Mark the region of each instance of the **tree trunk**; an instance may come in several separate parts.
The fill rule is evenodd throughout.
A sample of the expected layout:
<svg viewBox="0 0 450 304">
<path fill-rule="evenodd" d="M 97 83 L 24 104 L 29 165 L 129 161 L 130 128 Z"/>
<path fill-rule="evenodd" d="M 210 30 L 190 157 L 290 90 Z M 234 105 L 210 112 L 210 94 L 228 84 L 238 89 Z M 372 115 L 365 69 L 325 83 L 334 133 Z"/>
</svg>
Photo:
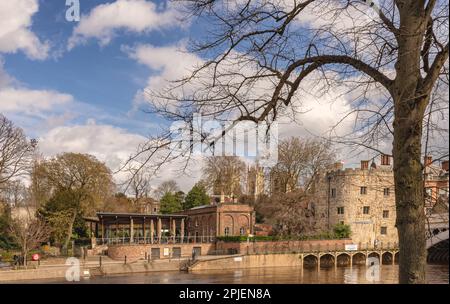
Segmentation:
<svg viewBox="0 0 450 304">
<path fill-rule="evenodd" d="M 396 222 L 399 238 L 399 283 L 406 284 L 425 283 L 426 253 L 424 198 L 423 177 L 421 157 L 423 123 L 424 113 L 428 104 L 431 89 L 423 89 L 422 84 L 422 79 L 420 71 L 420 51 L 422 47 L 426 24 L 425 12 L 421 1 L 399 1 L 398 6 L 400 17 L 400 24 L 398 40 L 398 60 L 395 65 L 396 71 L 396 77 L 391 92 L 394 103 L 394 134 L 393 149 L 396 210 L 397 215 Z"/>
<path fill-rule="evenodd" d="M 64 254 L 67 254 L 68 252 L 68 247 L 70 240 L 72 236 L 72 232 L 75 219 L 77 214 L 76 210 L 74 210 L 67 232 L 67 235 L 64 243 L 63 246 L 62 250 Z"/>
<path fill-rule="evenodd" d="M 394 142 L 393 146 L 396 211 L 397 213 L 396 224 L 399 236 L 399 283 L 425 283 L 426 252 L 424 198 L 423 177 L 421 157 L 422 121 L 425 101 L 421 100 L 416 103 L 404 100 L 397 103 L 396 116 L 394 124 Z"/>
</svg>

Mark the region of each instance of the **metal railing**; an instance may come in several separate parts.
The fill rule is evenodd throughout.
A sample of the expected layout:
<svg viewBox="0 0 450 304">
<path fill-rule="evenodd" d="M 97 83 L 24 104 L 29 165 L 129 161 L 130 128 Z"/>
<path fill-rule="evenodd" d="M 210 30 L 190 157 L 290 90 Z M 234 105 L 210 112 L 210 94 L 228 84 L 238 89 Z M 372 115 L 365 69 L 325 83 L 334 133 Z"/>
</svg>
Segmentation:
<svg viewBox="0 0 450 304">
<path fill-rule="evenodd" d="M 164 236 L 160 237 L 136 237 L 132 238 L 128 237 L 96 238 L 96 245 L 109 245 L 132 244 L 177 244 L 208 243 L 214 243 L 216 240 L 215 236 L 183 236 L 185 237 L 177 236 Z"/>
</svg>

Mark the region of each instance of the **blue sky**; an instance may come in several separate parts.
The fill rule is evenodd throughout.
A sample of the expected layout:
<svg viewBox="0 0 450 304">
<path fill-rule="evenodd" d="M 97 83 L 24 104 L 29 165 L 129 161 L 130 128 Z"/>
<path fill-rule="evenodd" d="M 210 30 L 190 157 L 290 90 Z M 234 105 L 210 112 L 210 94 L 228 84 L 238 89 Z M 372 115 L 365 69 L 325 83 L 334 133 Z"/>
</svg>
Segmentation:
<svg viewBox="0 0 450 304">
<path fill-rule="evenodd" d="M 52 45 L 48 56 L 45 60 L 33 60 L 20 50 L 12 54 L 2 54 L 5 72 L 29 88 L 40 90 L 53 90 L 70 94 L 79 102 L 88 104 L 95 107 L 104 114 L 105 118 L 95 117 L 101 122 L 110 123 L 145 136 L 149 131 L 145 123 L 154 122 L 157 118 L 137 111 L 131 113 L 135 93 L 144 87 L 147 79 L 151 76 L 153 71 L 131 59 L 122 49 L 123 46 L 133 46 L 137 44 L 150 44 L 154 46 L 165 46 L 172 45 L 191 36 L 191 29 L 170 28 L 170 27 L 144 33 L 135 33 L 123 28 L 118 28 L 117 33 L 108 45 L 100 46 L 96 39 L 89 39 L 85 45 L 78 46 L 69 51 L 66 49 L 67 42 L 78 22 L 69 22 L 65 19 L 66 7 L 63 1 L 40 1 L 39 2 L 39 11 L 32 16 L 32 25 L 29 29 L 43 41 L 47 40 Z M 80 0 L 80 6 L 82 17 L 88 15 L 92 9 L 102 4 L 114 2 L 112 1 Z M 78 122 L 85 117 L 78 118 L 73 122 Z"/>
<path fill-rule="evenodd" d="M 185 76 L 191 67 L 205 60 L 189 52 L 186 47 L 188 40 L 204 36 L 208 25 L 192 20 L 180 20 L 181 13 L 172 2 L 151 0 L 79 0 L 82 19 L 78 22 L 68 22 L 65 17 L 67 8 L 64 1 L 17 0 L 13 1 L 0 1 L 0 112 L 24 129 L 28 136 L 39 139 L 41 152 L 47 157 L 67 151 L 92 154 L 115 169 L 145 141 L 145 136 L 157 134 L 164 121 L 153 115 L 143 113 L 140 109 L 145 108 L 146 100 L 141 97 L 144 89 L 160 89 L 167 84 L 164 80 L 172 80 Z M 318 103 L 314 100 L 309 100 L 310 111 L 302 119 L 303 129 L 313 126 L 316 131 L 336 120 L 336 112 L 345 112 L 349 109 L 344 99 L 333 103 L 338 109 L 332 109 L 327 100 Z M 201 166 L 196 166 L 190 178 L 179 179 L 176 170 L 176 164 L 164 170 L 161 179 L 178 178 L 181 187 L 185 189 L 192 185 L 200 172 Z M 289 123 L 284 129 L 286 134 L 296 135 L 308 133 Z"/>
<path fill-rule="evenodd" d="M 143 113 L 140 109 L 145 108 L 147 100 L 141 96 L 144 89 L 158 90 L 167 85 L 166 80 L 178 79 L 187 75 L 191 68 L 205 59 L 187 51 L 188 40 L 203 37 L 207 31 L 208 24 L 193 20 L 180 20 L 181 13 L 172 1 L 160 0 L 80 0 L 81 18 L 79 22 L 68 22 L 65 17 L 67 8 L 64 0 L 1 0 L 0 5 L 0 112 L 26 131 L 27 136 L 39 139 L 40 151 L 47 157 L 64 152 L 90 153 L 103 161 L 114 170 L 146 140 L 146 136 L 157 134 L 164 121 L 154 115 Z M 319 135 L 339 120 L 338 114 L 346 113 L 351 109 L 347 100 L 337 91 L 335 96 L 324 96 L 317 100 L 310 96 L 301 100 L 306 113 L 300 119 L 301 125 L 289 123 L 282 127 L 283 135 L 310 136 L 312 130 Z M 199 176 L 201 166 L 196 165 L 189 178 L 179 178 L 176 163 L 162 172 L 160 179 L 176 178 L 182 189 L 187 190 Z M 347 166 L 357 165 L 359 161 L 344 154 L 343 160 Z"/>
<path fill-rule="evenodd" d="M 179 53 L 185 47 L 187 40 L 201 34 L 202 27 L 191 22 L 180 22 L 179 11 L 166 1 L 140 0 L 79 0 L 82 19 L 78 22 L 68 22 L 65 17 L 67 8 L 64 1 L 24 0 L 0 1 L 0 112 L 26 131 L 27 136 L 39 139 L 42 155 L 49 156 L 68 151 L 93 154 L 114 169 L 144 141 L 147 135 L 156 135 L 164 121 L 155 116 L 140 111 L 145 107 L 145 100 L 139 97 L 143 89 L 163 85 L 165 79 L 181 77 L 183 69 L 200 59 L 193 54 Z M 167 179 L 171 175 L 165 172 Z"/>
</svg>

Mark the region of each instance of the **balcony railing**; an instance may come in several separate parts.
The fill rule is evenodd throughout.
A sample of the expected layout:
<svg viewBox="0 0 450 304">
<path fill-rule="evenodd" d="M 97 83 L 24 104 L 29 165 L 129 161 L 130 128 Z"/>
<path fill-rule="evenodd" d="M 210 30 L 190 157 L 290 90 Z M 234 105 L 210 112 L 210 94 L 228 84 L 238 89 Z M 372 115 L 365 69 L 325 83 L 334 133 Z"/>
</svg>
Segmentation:
<svg viewBox="0 0 450 304">
<path fill-rule="evenodd" d="M 132 244 L 178 244 L 201 243 L 212 243 L 216 240 L 215 236 L 187 236 L 183 237 L 179 236 L 174 237 L 172 236 L 164 236 L 160 237 L 136 237 L 132 238 L 128 237 L 123 237 L 101 238 L 96 238 L 96 245 L 109 245 Z"/>
</svg>

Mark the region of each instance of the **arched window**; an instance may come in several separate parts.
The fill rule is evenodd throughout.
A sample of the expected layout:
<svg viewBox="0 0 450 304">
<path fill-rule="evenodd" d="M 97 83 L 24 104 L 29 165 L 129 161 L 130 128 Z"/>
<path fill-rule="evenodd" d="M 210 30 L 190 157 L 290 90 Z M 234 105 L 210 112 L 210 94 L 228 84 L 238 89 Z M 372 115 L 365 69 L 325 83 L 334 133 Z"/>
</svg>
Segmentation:
<svg viewBox="0 0 450 304">
<path fill-rule="evenodd" d="M 245 235 L 246 231 L 245 227 L 241 227 L 240 230 L 240 234 L 241 236 Z"/>
<path fill-rule="evenodd" d="M 229 227 L 225 227 L 224 232 L 225 236 L 228 236 L 230 233 L 230 228 Z"/>
</svg>

